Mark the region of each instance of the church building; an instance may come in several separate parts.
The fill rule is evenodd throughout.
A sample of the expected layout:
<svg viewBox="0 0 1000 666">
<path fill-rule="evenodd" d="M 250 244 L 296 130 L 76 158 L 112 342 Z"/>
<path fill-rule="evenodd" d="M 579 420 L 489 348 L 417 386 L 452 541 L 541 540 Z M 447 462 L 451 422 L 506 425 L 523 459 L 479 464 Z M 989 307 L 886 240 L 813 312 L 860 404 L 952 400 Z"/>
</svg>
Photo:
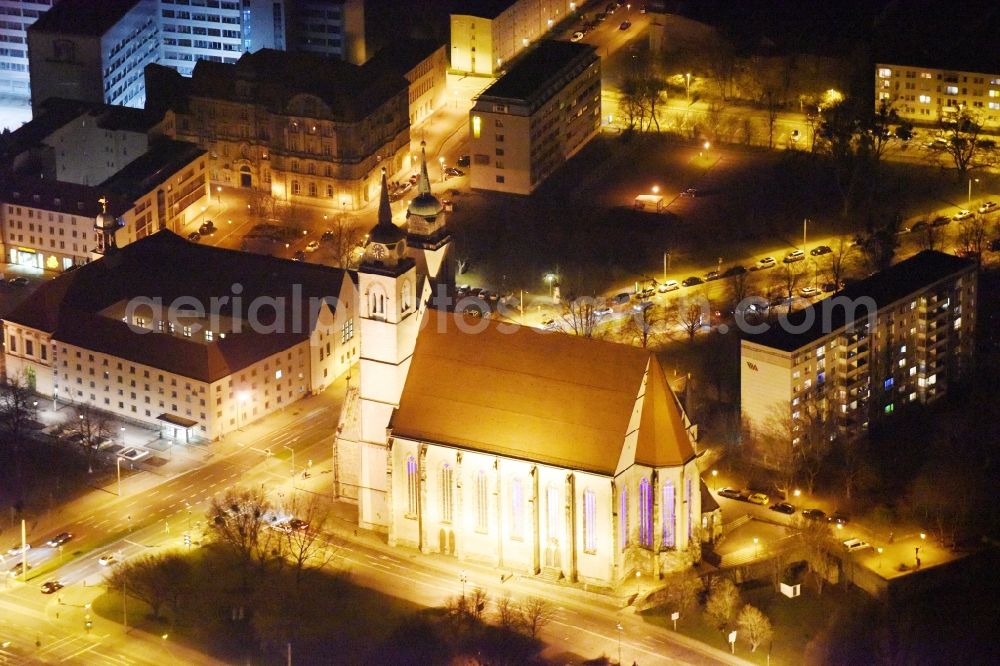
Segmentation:
<svg viewBox="0 0 1000 666">
<path fill-rule="evenodd" d="M 361 334 L 361 379 L 356 398 L 347 402 L 338 439 L 338 495 L 358 502 L 360 526 L 388 532 L 388 543 L 493 565 L 504 571 L 612 588 L 637 573 L 654 577 L 689 564 L 700 541 L 701 491 L 691 425 L 669 386 L 656 356 L 640 348 L 551 332 L 429 307 L 427 283 L 442 278 L 450 243 L 439 202 L 431 195 L 425 167 L 420 176 L 420 195 L 411 204 L 407 229 L 393 225 L 385 192 L 377 226 L 371 231 L 359 271 Z"/>
</svg>

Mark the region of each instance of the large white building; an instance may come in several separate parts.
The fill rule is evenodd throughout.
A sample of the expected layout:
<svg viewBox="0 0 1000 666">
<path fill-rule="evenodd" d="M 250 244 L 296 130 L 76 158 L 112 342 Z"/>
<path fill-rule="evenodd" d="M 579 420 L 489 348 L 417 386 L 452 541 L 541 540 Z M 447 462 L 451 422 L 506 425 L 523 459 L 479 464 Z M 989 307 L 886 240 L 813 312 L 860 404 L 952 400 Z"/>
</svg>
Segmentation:
<svg viewBox="0 0 1000 666">
<path fill-rule="evenodd" d="M 566 161 L 584 147 L 600 131 L 601 113 L 601 61 L 592 46 L 561 41 L 546 40 L 520 59 L 512 68 L 478 96 L 470 113 L 471 187 L 517 194 L 529 194 Z"/>
<path fill-rule="evenodd" d="M 422 169 L 420 205 L 411 204 L 409 234 L 392 223 L 387 196 L 383 196 L 379 222 L 370 232 L 359 274 L 361 334 L 360 384 L 356 400 L 348 402 L 337 442 L 337 493 L 357 504 L 361 526 L 388 531 L 388 543 L 488 563 L 508 571 L 611 587 L 637 572 L 655 576 L 688 563 L 701 534 L 701 491 L 690 424 L 668 385 L 656 357 L 645 350 L 479 319 L 428 306 L 428 281 L 447 282 L 418 270 L 418 265 L 441 266 L 449 244 Z M 413 243 L 415 229 L 441 243 Z M 438 231 L 414 224 L 420 218 Z"/>
<path fill-rule="evenodd" d="M 846 440 L 863 435 L 873 421 L 886 418 L 910 403 L 926 403 L 941 397 L 966 368 L 973 352 L 976 305 L 977 272 L 975 263 L 936 251 L 926 251 L 857 283 L 770 326 L 766 331 L 746 337 L 741 343 L 741 411 L 744 443 L 762 463 L 775 466 L 793 454 L 804 436 Z"/>
<path fill-rule="evenodd" d="M 214 439 L 327 387 L 358 358 L 357 298 L 353 275 L 338 269 L 221 249 L 189 242 L 165 230 L 115 251 L 103 258 L 47 282 L 3 318 L 5 377 L 21 376 L 37 392 L 62 404 L 84 404 L 160 430 L 164 436 L 181 440 Z"/>
<path fill-rule="evenodd" d="M 30 96 L 30 83 L 27 38 L 27 29 L 42 14 L 50 9 L 55 0 L 0 0 L 0 71 L 0 94 L 28 100 Z"/>
<path fill-rule="evenodd" d="M 579 3 L 568 0 L 471 0 L 462 4 L 465 11 L 451 14 L 450 18 L 451 66 L 454 71 L 491 76 L 504 68 L 507 63 L 571 14 Z"/>
</svg>

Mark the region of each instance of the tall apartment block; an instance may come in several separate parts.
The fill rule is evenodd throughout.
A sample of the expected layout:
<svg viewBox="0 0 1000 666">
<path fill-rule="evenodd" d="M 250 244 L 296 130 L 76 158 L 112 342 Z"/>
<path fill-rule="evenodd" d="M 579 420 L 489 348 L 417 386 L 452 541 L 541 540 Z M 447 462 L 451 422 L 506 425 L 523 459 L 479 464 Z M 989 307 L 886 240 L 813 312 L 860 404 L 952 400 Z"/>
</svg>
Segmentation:
<svg viewBox="0 0 1000 666">
<path fill-rule="evenodd" d="M 141 107 L 145 104 L 143 69 L 159 57 L 159 43 L 155 0 L 106 0 L 98 4 L 88 0 L 63 0 L 39 17 L 28 29 L 28 49 L 33 110 L 49 98 L 58 97 L 96 103 Z"/>
<path fill-rule="evenodd" d="M 977 280 L 975 263 L 937 251 L 924 251 L 802 310 L 790 314 L 786 322 L 774 322 L 767 331 L 746 337 L 741 344 L 741 412 L 744 444 L 762 464 L 778 465 L 808 437 L 850 440 L 865 433 L 871 423 L 888 417 L 910 403 L 928 403 L 944 395 L 953 381 L 963 372 L 973 354 Z"/>
<path fill-rule="evenodd" d="M 991 73 L 881 63 L 875 66 L 875 95 L 876 105 L 887 101 L 901 117 L 916 123 L 934 124 L 965 109 L 978 117 L 984 128 L 993 131 L 1000 131 L 1000 69 Z"/>
<path fill-rule="evenodd" d="M 0 0 L 0 66 L 0 95 L 7 95 L 27 100 L 30 96 L 30 80 L 28 62 L 27 29 L 42 14 L 50 9 L 56 0 Z"/>
<path fill-rule="evenodd" d="M 579 3 L 566 0 L 470 0 L 461 4 L 467 11 L 450 14 L 451 67 L 454 71 L 491 76 L 504 68 L 506 64 L 574 11 Z"/>
<path fill-rule="evenodd" d="M 519 59 L 509 71 L 479 95 L 470 113 L 472 162 L 470 180 L 473 188 L 520 194 L 530 194 L 555 170 L 585 145 L 600 130 L 601 82 L 600 59 L 592 46 L 561 41 L 542 41 L 536 48 Z"/>
</svg>

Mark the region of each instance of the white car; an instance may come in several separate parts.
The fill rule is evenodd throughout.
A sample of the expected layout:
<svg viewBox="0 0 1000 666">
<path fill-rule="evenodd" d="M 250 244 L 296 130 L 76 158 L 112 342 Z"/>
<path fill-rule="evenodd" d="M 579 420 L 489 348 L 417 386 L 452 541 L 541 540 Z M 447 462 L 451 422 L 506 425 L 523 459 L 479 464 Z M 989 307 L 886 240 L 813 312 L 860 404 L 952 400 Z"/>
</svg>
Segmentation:
<svg viewBox="0 0 1000 666">
<path fill-rule="evenodd" d="M 818 294 L 819 290 L 815 287 L 811 286 L 807 286 L 800 288 L 799 292 L 801 296 L 808 298 L 812 297 Z"/>
<path fill-rule="evenodd" d="M 773 268 L 776 264 L 775 258 L 768 256 L 770 257 L 765 257 L 759 260 L 756 265 L 757 269 L 762 269 Z"/>
<path fill-rule="evenodd" d="M 98 561 L 101 566 L 109 566 L 117 562 L 117 557 L 112 553 L 105 553 L 99 557 Z"/>
<path fill-rule="evenodd" d="M 853 552 L 872 548 L 871 544 L 859 538 L 854 538 L 843 541 L 844 548 L 849 552 Z"/>
<path fill-rule="evenodd" d="M 118 455 L 123 458 L 133 461 L 137 461 L 149 455 L 149 451 L 130 447 L 121 451 Z"/>
<path fill-rule="evenodd" d="M 27 543 L 22 547 L 21 545 L 16 545 L 8 550 L 7 553 L 9 555 L 18 555 L 22 553 L 22 551 L 26 551 L 31 549 L 31 545 Z"/>
<path fill-rule="evenodd" d="M 804 260 L 806 256 L 802 250 L 793 250 L 787 254 L 783 260 L 784 263 L 792 263 Z"/>
<path fill-rule="evenodd" d="M 602 317 L 607 316 L 613 313 L 613 309 L 608 306 L 603 306 L 605 307 L 595 308 L 593 312 L 595 317 Z"/>
<path fill-rule="evenodd" d="M 580 31 L 575 31 L 577 32 L 574 32 L 570 40 L 572 42 L 578 42 L 584 38 L 584 33 Z"/>
<path fill-rule="evenodd" d="M 978 209 L 978 214 L 985 214 L 993 211 L 998 208 L 998 204 L 993 201 L 987 201 L 981 205 Z"/>
<path fill-rule="evenodd" d="M 972 217 L 973 213 L 966 209 L 960 209 L 958 213 L 953 216 L 953 220 L 957 221 L 961 221 Z"/>
<path fill-rule="evenodd" d="M 658 290 L 661 293 L 665 293 L 679 289 L 679 283 L 675 280 L 669 280 L 659 285 Z"/>
<path fill-rule="evenodd" d="M 305 247 L 305 252 L 315 252 L 319 247 L 319 242 L 315 240 L 311 240 L 313 241 L 309 241 Z"/>
</svg>

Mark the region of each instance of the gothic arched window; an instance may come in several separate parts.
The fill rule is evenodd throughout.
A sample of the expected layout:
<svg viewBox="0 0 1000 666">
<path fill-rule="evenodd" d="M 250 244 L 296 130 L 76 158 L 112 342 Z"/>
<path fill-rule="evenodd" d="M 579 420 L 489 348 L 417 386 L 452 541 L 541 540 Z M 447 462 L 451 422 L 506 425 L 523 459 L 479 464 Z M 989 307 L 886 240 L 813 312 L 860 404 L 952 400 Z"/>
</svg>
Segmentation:
<svg viewBox="0 0 1000 666">
<path fill-rule="evenodd" d="M 666 480 L 662 487 L 662 494 L 661 509 L 663 518 L 662 525 L 662 539 L 664 547 L 675 547 L 676 532 L 675 525 L 676 518 L 675 497 L 676 493 L 674 485 L 671 480 Z"/>
<path fill-rule="evenodd" d="M 486 472 L 482 470 L 477 472 L 475 483 L 475 507 L 476 530 L 484 533 L 488 531 L 488 490 Z"/>
<path fill-rule="evenodd" d="M 444 463 L 440 470 L 440 487 L 441 509 L 441 520 L 444 522 L 452 522 L 453 492 L 453 470 L 448 463 Z"/>
<path fill-rule="evenodd" d="M 620 547 L 623 551 L 628 544 L 628 530 L 629 526 L 628 517 L 628 493 L 627 488 L 623 483 L 619 493 L 619 517 Z"/>
<path fill-rule="evenodd" d="M 641 478 L 639 486 L 639 534 L 640 544 L 645 547 L 651 547 L 653 540 L 653 501 L 652 488 L 648 478 Z"/>
<path fill-rule="evenodd" d="M 510 520 L 511 537 L 518 540 L 523 539 L 524 527 L 524 508 L 523 485 L 520 477 L 513 477 L 510 482 L 510 505 L 511 509 Z"/>
<path fill-rule="evenodd" d="M 583 540 L 585 552 L 592 553 L 596 552 L 596 495 L 594 491 L 590 489 L 586 489 L 583 493 Z"/>
<path fill-rule="evenodd" d="M 406 463 L 407 485 L 407 516 L 412 517 L 417 516 L 418 506 L 418 491 L 419 483 L 417 462 L 413 456 L 408 456 Z"/>
</svg>

